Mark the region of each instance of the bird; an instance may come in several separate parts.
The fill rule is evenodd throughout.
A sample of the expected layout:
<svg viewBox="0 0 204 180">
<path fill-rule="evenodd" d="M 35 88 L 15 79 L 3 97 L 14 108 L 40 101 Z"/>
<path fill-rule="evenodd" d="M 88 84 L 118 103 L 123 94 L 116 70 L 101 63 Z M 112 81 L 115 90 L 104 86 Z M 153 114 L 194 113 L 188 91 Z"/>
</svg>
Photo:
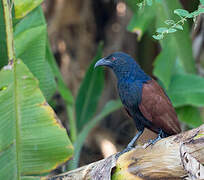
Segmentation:
<svg viewBox="0 0 204 180">
<path fill-rule="evenodd" d="M 137 133 L 127 146 L 123 152 L 123 153 L 133 148 L 135 143 L 142 134 L 145 128 L 149 129 L 159 135 L 154 139 L 149 141 L 149 145 L 153 145 L 161 139 L 181 132 L 181 130 L 177 115 L 170 100 L 165 91 L 156 81 L 144 72 L 136 61 L 129 55 L 123 52 L 114 52 L 108 56 L 101 59 L 97 61 L 94 67 L 95 69 L 99 66 L 105 66 L 111 68 L 116 76 L 117 80 L 117 87 L 120 98 L 124 107 L 128 114 L 134 121 L 136 128 L 138 131 Z"/>
</svg>

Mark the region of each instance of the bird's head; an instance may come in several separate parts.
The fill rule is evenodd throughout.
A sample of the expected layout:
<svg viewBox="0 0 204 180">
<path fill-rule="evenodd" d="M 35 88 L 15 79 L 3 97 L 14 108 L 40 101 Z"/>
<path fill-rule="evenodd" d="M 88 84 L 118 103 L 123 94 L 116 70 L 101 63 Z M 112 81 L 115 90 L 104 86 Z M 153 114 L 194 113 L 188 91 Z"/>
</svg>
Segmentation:
<svg viewBox="0 0 204 180">
<path fill-rule="evenodd" d="M 97 61 L 95 65 L 95 68 L 99 66 L 106 66 L 112 69 L 116 75 L 119 81 L 121 79 L 135 80 L 137 79 L 138 80 L 149 79 L 149 76 L 147 76 L 137 63 L 136 63 L 132 57 L 125 53 L 121 52 L 115 52 L 106 57 L 103 58 Z"/>
<path fill-rule="evenodd" d="M 107 66 L 113 69 L 118 68 L 122 68 L 122 66 L 127 66 L 135 62 L 134 61 L 128 54 L 127 54 L 120 52 L 117 52 L 113 53 L 108 56 L 101 59 L 95 64 L 95 68 L 99 66 Z"/>
</svg>

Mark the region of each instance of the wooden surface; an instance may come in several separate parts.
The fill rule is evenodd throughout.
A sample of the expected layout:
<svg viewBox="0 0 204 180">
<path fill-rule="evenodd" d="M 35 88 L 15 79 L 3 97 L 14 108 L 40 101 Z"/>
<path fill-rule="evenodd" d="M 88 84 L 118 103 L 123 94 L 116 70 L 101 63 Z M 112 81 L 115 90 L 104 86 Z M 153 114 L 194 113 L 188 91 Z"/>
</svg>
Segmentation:
<svg viewBox="0 0 204 180">
<path fill-rule="evenodd" d="M 150 146 L 146 148 L 143 146 L 137 146 L 132 150 L 122 155 L 116 160 L 115 155 L 109 157 L 100 161 L 95 162 L 86 166 L 55 176 L 48 178 L 43 178 L 41 179 L 58 180 L 86 180 L 90 179 L 97 180 L 104 180 L 117 179 L 121 180 L 144 179 L 152 180 L 159 179 L 173 179 L 171 180 L 180 179 L 204 179 L 204 168 L 202 164 L 204 164 L 204 125 L 203 125 L 195 129 L 176 135 L 165 138 L 157 142 L 154 146 Z"/>
</svg>

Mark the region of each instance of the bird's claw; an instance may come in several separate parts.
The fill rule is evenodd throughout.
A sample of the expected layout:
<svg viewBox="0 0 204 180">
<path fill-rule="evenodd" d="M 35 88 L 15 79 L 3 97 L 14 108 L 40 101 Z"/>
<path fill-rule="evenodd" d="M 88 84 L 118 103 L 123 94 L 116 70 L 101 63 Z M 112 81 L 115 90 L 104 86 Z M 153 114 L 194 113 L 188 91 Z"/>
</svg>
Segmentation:
<svg viewBox="0 0 204 180">
<path fill-rule="evenodd" d="M 120 158 L 118 157 L 125 153 L 128 152 L 134 148 L 131 146 L 127 146 L 125 149 L 120 152 L 116 154 L 116 159 Z"/>
<path fill-rule="evenodd" d="M 149 140 L 148 143 L 149 145 L 153 145 L 157 142 L 154 138 L 154 140 Z"/>
<path fill-rule="evenodd" d="M 150 146 L 151 145 L 152 146 L 159 140 L 156 139 L 152 139 L 154 140 L 149 140 L 144 146 L 144 148 L 146 148 Z"/>
<path fill-rule="evenodd" d="M 128 146 L 123 150 L 124 152 L 124 153 L 129 151 L 133 149 L 135 147 L 129 146 Z"/>
</svg>

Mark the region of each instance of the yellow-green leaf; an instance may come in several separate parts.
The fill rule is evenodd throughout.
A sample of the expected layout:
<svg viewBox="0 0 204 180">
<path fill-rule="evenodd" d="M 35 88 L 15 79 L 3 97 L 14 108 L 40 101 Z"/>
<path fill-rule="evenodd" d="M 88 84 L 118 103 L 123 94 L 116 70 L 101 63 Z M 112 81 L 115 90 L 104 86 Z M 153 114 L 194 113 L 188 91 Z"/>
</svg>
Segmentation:
<svg viewBox="0 0 204 180">
<path fill-rule="evenodd" d="M 16 57 L 22 59 L 23 61 L 36 78 L 39 80 L 39 86 L 45 97 L 47 101 L 49 101 L 51 97 L 52 97 L 56 90 L 56 83 L 54 77 L 54 73 L 53 73 L 49 63 L 49 59 L 47 55 L 46 48 L 47 38 L 47 34 L 46 23 L 43 12 L 41 7 L 39 7 L 27 15 L 27 16 L 16 23 L 14 27 L 14 42 Z"/>
<path fill-rule="evenodd" d="M 65 129 L 63 128 L 53 110 L 47 103 L 43 95 L 38 86 L 38 81 L 32 74 L 21 60 L 17 60 L 15 63 L 11 62 L 0 71 L 0 105 L 1 109 L 0 114 L 0 178 L 5 180 L 10 179 L 21 179 L 22 176 L 38 174 L 48 172 L 69 159 L 73 153 L 73 147 L 68 137 Z"/>
<path fill-rule="evenodd" d="M 15 17 L 18 18 L 22 18 L 28 14 L 28 13 L 41 4 L 43 0 L 14 0 L 15 13 Z"/>
</svg>

